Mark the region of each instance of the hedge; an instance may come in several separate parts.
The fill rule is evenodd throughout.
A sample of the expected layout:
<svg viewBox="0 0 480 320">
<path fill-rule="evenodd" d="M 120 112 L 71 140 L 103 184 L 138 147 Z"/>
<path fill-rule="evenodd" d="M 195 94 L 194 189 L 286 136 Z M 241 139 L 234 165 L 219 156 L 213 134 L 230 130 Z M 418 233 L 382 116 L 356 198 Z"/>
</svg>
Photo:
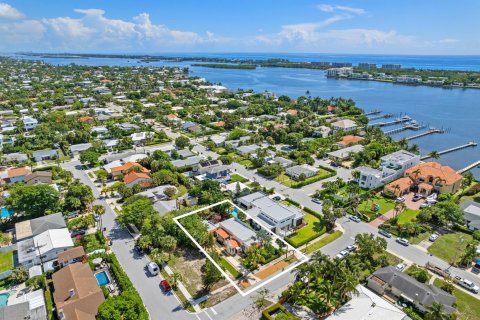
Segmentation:
<svg viewBox="0 0 480 320">
<path fill-rule="evenodd" d="M 291 241 L 291 237 L 293 237 L 297 234 L 295 233 L 294 233 L 288 237 L 285 237 L 284 240 L 295 248 L 301 247 L 302 246 L 310 242 L 315 239 L 324 234 L 325 233 L 315 233 L 310 236 L 302 241 L 298 242 L 295 242 Z"/>
<path fill-rule="evenodd" d="M 287 316 L 288 316 L 288 319 L 299 319 L 296 317 L 287 310 L 284 306 L 279 303 L 277 303 L 273 305 L 262 311 L 262 319 L 269 320 L 273 320 L 277 318 L 278 314 L 274 317 L 272 315 L 280 311 Z"/>
<path fill-rule="evenodd" d="M 293 200 L 289 198 L 285 198 L 285 202 L 286 201 L 295 206 L 300 207 L 300 203 Z"/>
<path fill-rule="evenodd" d="M 322 215 L 315 211 L 307 207 L 304 207 L 303 210 L 307 212 L 308 213 L 309 213 L 318 218 L 321 220 L 323 220 L 323 215 Z"/>
</svg>

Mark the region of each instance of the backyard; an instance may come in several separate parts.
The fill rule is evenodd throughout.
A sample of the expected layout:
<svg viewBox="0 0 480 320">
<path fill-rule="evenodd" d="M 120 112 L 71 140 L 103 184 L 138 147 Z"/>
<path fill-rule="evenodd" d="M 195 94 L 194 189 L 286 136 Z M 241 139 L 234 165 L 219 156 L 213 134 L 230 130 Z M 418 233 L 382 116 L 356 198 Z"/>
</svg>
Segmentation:
<svg viewBox="0 0 480 320">
<path fill-rule="evenodd" d="M 452 264 L 458 262 L 468 243 L 472 240 L 472 236 L 464 233 L 458 232 L 447 234 L 441 236 L 428 248 L 428 252 Z"/>
<path fill-rule="evenodd" d="M 231 178 L 231 182 L 239 182 L 243 183 L 249 181 L 248 179 L 238 174 L 233 174 L 229 177 Z"/>
<path fill-rule="evenodd" d="M 455 288 L 452 294 L 457 298 L 456 302 L 456 306 L 458 313 L 458 320 L 476 319 L 480 319 L 480 301 L 471 295 L 459 289 Z M 434 279 L 434 286 L 441 287 L 444 281 L 440 279 Z"/>
<path fill-rule="evenodd" d="M 1 252 L 0 255 L 0 272 L 8 271 L 9 270 L 13 269 L 13 251 L 10 251 L 6 252 Z"/>
<path fill-rule="evenodd" d="M 304 219 L 307 225 L 297 230 L 292 237 L 289 237 L 285 239 L 288 242 L 294 247 L 296 248 L 318 237 L 326 232 L 326 227 L 319 218 L 309 213 L 305 212 Z"/>
<path fill-rule="evenodd" d="M 410 222 L 416 218 L 420 213 L 420 210 L 406 209 L 405 211 L 398 215 L 397 225 L 402 225 L 406 223 Z"/>
<path fill-rule="evenodd" d="M 307 178 L 303 181 L 298 181 L 294 180 L 289 177 L 284 173 L 281 174 L 275 178 L 275 181 L 279 182 L 288 187 L 294 188 L 303 186 L 322 180 L 332 176 L 336 174 L 336 172 L 331 172 L 326 170 L 322 168 L 319 168 L 318 171 L 317 175 Z"/>
<path fill-rule="evenodd" d="M 370 220 L 375 219 L 377 216 L 382 215 L 391 210 L 395 207 L 395 201 L 381 196 L 375 196 L 375 197 L 363 201 L 358 207 L 358 211 L 363 214 L 367 216 Z M 378 204 L 379 207 L 377 211 L 372 210 L 375 204 Z"/>
</svg>

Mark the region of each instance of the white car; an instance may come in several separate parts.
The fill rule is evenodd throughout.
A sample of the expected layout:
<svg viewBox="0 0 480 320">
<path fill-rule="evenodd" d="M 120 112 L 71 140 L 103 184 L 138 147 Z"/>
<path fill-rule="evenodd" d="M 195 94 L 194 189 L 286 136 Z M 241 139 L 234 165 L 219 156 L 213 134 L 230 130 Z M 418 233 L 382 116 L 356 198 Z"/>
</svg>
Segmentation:
<svg viewBox="0 0 480 320">
<path fill-rule="evenodd" d="M 313 198 L 312 200 L 313 202 L 318 204 L 322 204 L 322 201 L 321 200 L 317 198 Z"/>
<path fill-rule="evenodd" d="M 407 246 L 409 245 L 409 241 L 406 239 L 402 238 L 398 238 L 397 237 L 396 242 L 402 245 Z"/>
<path fill-rule="evenodd" d="M 439 238 L 439 234 L 435 233 L 434 233 L 429 237 L 429 241 L 433 242 Z"/>
<path fill-rule="evenodd" d="M 147 268 L 149 272 L 152 276 L 154 276 L 158 275 L 160 270 L 158 265 L 154 262 L 150 262 L 147 264 Z"/>
<path fill-rule="evenodd" d="M 430 207 L 431 204 L 430 204 L 426 202 L 425 202 L 421 204 L 420 207 L 421 209 L 425 208 Z"/>
<path fill-rule="evenodd" d="M 360 223 L 361 221 L 361 219 L 357 216 L 350 216 L 350 217 L 349 219 L 357 223 Z"/>
<path fill-rule="evenodd" d="M 402 263 L 400 263 L 396 265 L 395 268 L 395 269 L 399 271 L 403 271 L 405 269 L 406 265 Z"/>
<path fill-rule="evenodd" d="M 405 198 L 403 197 L 397 197 L 396 200 L 398 202 L 405 202 Z"/>
<path fill-rule="evenodd" d="M 458 283 L 459 285 L 472 292 L 476 294 L 479 292 L 480 288 L 474 283 L 473 282 L 466 279 L 461 279 Z"/>
<path fill-rule="evenodd" d="M 349 255 L 349 251 L 347 250 L 342 250 L 341 252 L 337 254 L 335 258 L 341 260 L 348 256 Z"/>
<path fill-rule="evenodd" d="M 357 250 L 357 246 L 354 244 L 348 246 L 347 245 L 346 250 L 348 250 L 348 252 L 353 252 Z"/>
</svg>

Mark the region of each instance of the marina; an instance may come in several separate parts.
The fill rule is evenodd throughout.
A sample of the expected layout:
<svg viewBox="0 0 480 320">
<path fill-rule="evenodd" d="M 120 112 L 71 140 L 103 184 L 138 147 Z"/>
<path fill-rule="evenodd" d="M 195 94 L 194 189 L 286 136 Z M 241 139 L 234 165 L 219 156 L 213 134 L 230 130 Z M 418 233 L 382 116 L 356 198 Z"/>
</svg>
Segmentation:
<svg viewBox="0 0 480 320">
<path fill-rule="evenodd" d="M 370 127 L 381 127 L 394 125 L 402 123 L 411 121 L 412 119 L 407 115 L 405 115 L 400 118 L 396 118 L 395 120 L 387 122 L 381 122 L 377 123 L 369 124 Z"/>
<path fill-rule="evenodd" d="M 472 142 L 448 149 L 437 152 L 438 155 L 442 155 L 448 153 L 460 150 L 465 148 L 472 147 L 476 147 L 477 145 L 477 143 L 476 143 L 472 141 Z M 419 159 L 423 160 L 431 158 L 429 155 L 424 155 L 426 156 L 423 156 Z"/>
</svg>

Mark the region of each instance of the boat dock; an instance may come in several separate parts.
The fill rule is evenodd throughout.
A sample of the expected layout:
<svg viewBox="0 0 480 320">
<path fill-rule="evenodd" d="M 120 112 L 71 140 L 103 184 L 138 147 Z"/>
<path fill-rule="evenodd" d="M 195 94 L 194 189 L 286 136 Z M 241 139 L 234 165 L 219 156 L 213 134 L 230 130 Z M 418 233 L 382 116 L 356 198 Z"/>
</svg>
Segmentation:
<svg viewBox="0 0 480 320">
<path fill-rule="evenodd" d="M 457 171 L 457 173 L 462 174 L 476 167 L 480 166 L 480 161 L 477 161 L 473 163 L 462 169 Z"/>
<path fill-rule="evenodd" d="M 404 138 L 404 139 L 408 141 L 411 140 L 415 139 L 432 134 L 437 133 L 444 133 L 445 131 L 440 129 L 432 128 L 431 129 L 425 132 L 419 134 Z"/>
<path fill-rule="evenodd" d="M 412 130 L 416 131 L 422 129 L 426 127 L 427 126 L 423 124 L 409 123 L 408 123 L 403 126 L 404 127 L 397 128 L 387 131 L 383 132 L 385 133 L 383 134 L 390 135 L 401 132 L 407 130 Z"/>
<path fill-rule="evenodd" d="M 389 114 L 374 116 L 376 117 L 372 117 L 367 120 L 371 121 L 381 119 L 383 119 L 390 118 L 394 116 L 393 114 L 389 113 Z"/>
<path fill-rule="evenodd" d="M 476 147 L 477 145 L 478 144 L 472 141 L 466 144 L 451 148 L 441 151 L 438 152 L 438 155 L 441 155 L 459 150 L 470 147 Z M 424 160 L 430 158 L 429 154 L 424 156 L 423 156 L 419 159 Z"/>
<path fill-rule="evenodd" d="M 365 113 L 364 115 L 366 116 L 378 114 L 382 112 L 381 110 L 375 109 L 377 110 L 373 110 Z"/>
<path fill-rule="evenodd" d="M 383 122 L 371 124 L 368 125 L 371 127 L 381 127 L 393 125 L 410 121 L 413 120 L 408 116 L 403 116 L 403 117 L 395 119 L 395 120 L 387 122 Z"/>
</svg>

